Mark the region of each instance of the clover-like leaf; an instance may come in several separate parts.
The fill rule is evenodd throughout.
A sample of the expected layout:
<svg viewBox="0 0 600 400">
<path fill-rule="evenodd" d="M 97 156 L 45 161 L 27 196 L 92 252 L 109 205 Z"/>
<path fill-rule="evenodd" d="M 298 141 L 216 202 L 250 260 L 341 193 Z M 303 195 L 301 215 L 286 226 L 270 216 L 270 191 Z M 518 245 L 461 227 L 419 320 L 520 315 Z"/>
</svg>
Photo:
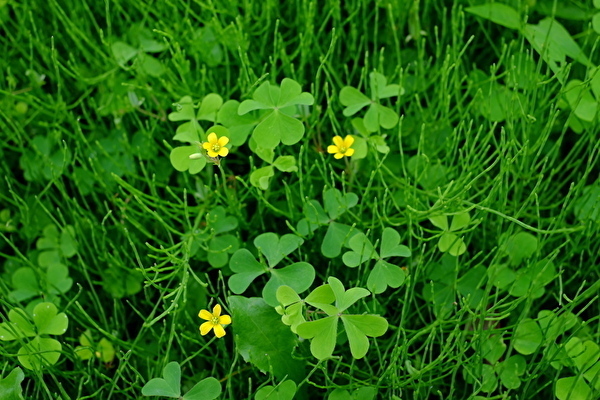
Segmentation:
<svg viewBox="0 0 600 400">
<path fill-rule="evenodd" d="M 380 251 L 380 258 L 399 257 L 411 257 L 411 252 L 409 248 L 403 245 L 400 245 L 400 236 L 396 230 L 388 227 L 383 229 L 382 235 Z"/>
<path fill-rule="evenodd" d="M 315 101 L 310 93 L 302 92 L 299 84 L 288 78 L 284 78 L 280 88 L 265 81 L 254 91 L 252 100 L 245 100 L 239 105 L 238 114 L 243 115 L 255 110 L 269 110 L 263 115 L 262 120 L 254 129 L 252 135 L 253 139 L 263 148 L 274 148 L 281 142 L 287 145 L 292 145 L 298 142 L 304 134 L 304 124 L 289 114 L 299 105 L 312 105 Z"/>
<path fill-rule="evenodd" d="M 238 115 L 239 102 L 235 100 L 226 101 L 219 110 L 217 116 L 217 122 L 227 127 L 230 133 L 230 143 L 235 146 L 240 146 L 244 144 L 254 127 L 258 124 L 258 120 L 249 114 L 243 115 Z"/>
<path fill-rule="evenodd" d="M 521 321 L 515 330 L 513 337 L 513 347 L 520 353 L 526 355 L 533 354 L 541 344 L 543 340 L 543 335 L 541 330 L 539 324 L 530 318 L 526 318 Z"/>
<path fill-rule="evenodd" d="M 239 242 L 238 237 L 228 234 L 213 237 L 209 242 L 207 260 L 213 268 L 220 268 L 226 265 L 229 259 L 229 254 L 232 254 L 239 249 Z"/>
<path fill-rule="evenodd" d="M 220 382 L 216 378 L 212 377 L 209 377 L 202 380 L 192 387 L 181 399 L 184 400 L 212 400 L 220 396 L 222 389 Z"/>
<path fill-rule="evenodd" d="M 280 238 L 274 233 L 269 232 L 257 236 L 254 240 L 254 244 L 265 256 L 270 267 L 274 267 L 285 257 L 297 249 L 304 241 L 303 239 L 293 234 L 288 234 L 284 235 Z"/>
<path fill-rule="evenodd" d="M 318 320 L 302 323 L 297 326 L 296 330 L 299 336 L 306 339 L 312 339 L 310 345 L 311 353 L 318 359 L 322 360 L 332 356 L 335 346 L 339 316 L 330 316 Z"/>
<path fill-rule="evenodd" d="M 335 305 L 339 312 L 342 312 L 351 306 L 357 301 L 362 298 L 367 296 L 371 293 L 369 291 L 363 288 L 352 288 L 345 290 L 344 286 L 340 280 L 334 277 L 329 277 L 328 282 L 333 292 L 336 299 Z"/>
<path fill-rule="evenodd" d="M 238 249 L 232 256 L 229 262 L 230 269 L 236 273 L 229 278 L 228 284 L 233 293 L 239 294 L 244 292 L 252 282 L 259 276 L 267 272 L 268 270 L 265 266 L 258 262 L 252 254 L 246 249 Z"/>
<path fill-rule="evenodd" d="M 191 96 L 183 96 L 178 102 L 174 104 L 176 111 L 172 112 L 167 116 L 170 121 L 190 121 L 195 119 L 195 111 L 193 102 Z"/>
<path fill-rule="evenodd" d="M 447 252 L 454 256 L 458 256 L 464 254 L 466 251 L 466 245 L 463 240 L 463 239 L 454 234 L 449 232 L 446 232 L 442 234 L 438 243 L 438 247 L 441 252 Z"/>
<path fill-rule="evenodd" d="M 46 302 L 40 303 L 33 308 L 33 318 L 38 334 L 61 335 L 66 332 L 68 325 L 68 316 L 64 313 L 58 313 L 57 307 L 53 303 Z"/>
<path fill-rule="evenodd" d="M 369 342 L 367 337 L 377 337 L 382 335 L 387 331 L 388 323 L 386 319 L 382 317 L 374 315 L 342 315 L 341 318 L 344 325 L 350 346 L 352 356 L 356 359 L 359 359 L 365 356 L 369 347 Z"/>
<path fill-rule="evenodd" d="M 346 107 L 343 111 L 344 116 L 351 116 L 355 114 L 364 107 L 369 106 L 363 121 L 365 128 L 370 132 L 376 132 L 380 126 L 386 129 L 391 129 L 398 123 L 399 119 L 398 113 L 391 109 L 380 104 L 378 100 L 402 94 L 403 90 L 397 84 L 391 85 L 387 85 L 387 80 L 385 76 L 376 72 L 372 72 L 369 76 L 371 95 L 371 99 L 353 87 L 347 86 L 340 91 L 340 102 Z"/>
<path fill-rule="evenodd" d="M 255 400 L 292 400 L 296 392 L 296 385 L 292 380 L 287 380 L 282 382 L 278 385 L 274 387 L 270 385 L 265 386 L 258 390 L 255 396 Z"/>
<path fill-rule="evenodd" d="M 368 260 L 379 257 L 372 244 L 363 232 L 358 232 L 348 241 L 348 245 L 352 250 L 344 254 L 342 258 L 345 265 L 349 267 L 356 267 Z"/>
<path fill-rule="evenodd" d="M 2 323 L 0 325 L 0 340 L 5 341 L 11 341 L 20 338 L 31 337 L 36 336 L 34 326 L 30 321 L 25 311 L 19 308 L 12 308 L 8 314 L 8 322 Z"/>
<path fill-rule="evenodd" d="M 67 267 L 62 264 L 59 263 L 48 266 L 46 273 L 47 277 L 47 293 L 53 295 L 64 294 L 71 288 L 73 283 L 73 279 L 69 277 L 69 271 Z"/>
<path fill-rule="evenodd" d="M 253 171 L 250 177 L 250 181 L 252 185 L 259 188 L 263 190 L 268 190 L 270 178 L 274 176 L 274 171 L 273 167 L 269 165 L 265 167 L 260 168 Z"/>
<path fill-rule="evenodd" d="M 358 201 L 358 196 L 353 193 L 348 193 L 342 194 L 342 192 L 335 188 L 331 188 L 324 191 L 323 196 L 324 208 L 328 215 L 330 219 L 336 219 L 344 213 L 349 209 L 357 205 Z"/>
<path fill-rule="evenodd" d="M 24 374 L 21 368 L 16 367 L 5 377 L 0 379 L 0 398 L 4 400 L 23 400 L 22 390 L 21 383 L 24 379 Z"/>
<path fill-rule="evenodd" d="M 217 113 L 223 104 L 223 100 L 221 96 L 214 93 L 210 93 L 204 97 L 200 105 L 196 118 L 199 120 L 205 120 L 215 122 L 217 118 Z"/>
<path fill-rule="evenodd" d="M 179 398 L 181 394 L 180 384 L 181 374 L 180 364 L 174 361 L 166 365 L 163 370 L 163 378 L 154 378 L 147 382 L 142 389 L 142 395 L 147 396 L 162 396 L 174 398 Z"/>
<path fill-rule="evenodd" d="M 324 256 L 330 258 L 335 258 L 341 253 L 342 247 L 358 232 L 352 227 L 347 225 L 331 221 L 321 244 L 321 251 Z"/>
<path fill-rule="evenodd" d="M 277 269 L 270 269 L 271 277 L 263 289 L 262 293 L 266 303 L 274 307 L 278 304 L 276 293 L 278 288 L 283 285 L 287 285 L 296 291 L 296 293 L 300 293 L 308 289 L 313 283 L 315 276 L 315 270 L 311 264 L 304 262 L 298 262 L 283 268 Z"/>
<path fill-rule="evenodd" d="M 406 273 L 399 267 L 383 260 L 379 260 L 375 265 L 373 269 L 370 273 L 367 282 L 367 287 L 372 293 L 378 294 L 383 293 L 388 287 L 397 288 L 403 284 L 406 278 Z"/>
<path fill-rule="evenodd" d="M 556 381 L 555 394 L 558 400 L 587 400 L 592 399 L 592 390 L 588 384 L 587 384 L 582 376 L 575 376 L 571 377 L 567 377 L 561 378 Z"/>
<path fill-rule="evenodd" d="M 227 216 L 225 208 L 221 206 L 217 206 L 208 213 L 206 220 L 207 224 L 210 228 L 214 230 L 215 234 L 225 233 L 235 229 L 238 225 L 238 221 L 236 217 L 232 216 Z"/>
<path fill-rule="evenodd" d="M 19 361 L 25 368 L 38 371 L 47 366 L 54 365 L 60 357 L 62 346 L 57 340 L 50 338 L 44 338 L 37 336 L 29 342 L 24 344 L 17 352 Z"/>
<path fill-rule="evenodd" d="M 189 159 L 190 155 L 194 154 L 199 152 L 199 146 L 182 146 L 173 149 L 170 154 L 170 160 L 173 167 L 178 171 L 182 172 L 188 170 L 190 174 L 195 174 L 201 171 L 205 167 L 206 163 L 206 159 L 203 157 L 195 159 Z"/>
<path fill-rule="evenodd" d="M 507 253 L 510 259 L 511 265 L 519 265 L 522 261 L 522 260 L 530 257 L 535 253 L 538 248 L 538 241 L 536 237 L 527 232 L 520 232 L 508 238 L 508 239 L 503 246 L 504 251 Z"/>
<path fill-rule="evenodd" d="M 38 283 L 39 280 L 32 268 L 28 267 L 22 267 L 13 272 L 12 277 L 12 284 L 15 290 L 11 291 L 9 295 L 13 300 L 19 302 L 40 295 L 41 291 L 40 287 Z"/>
<path fill-rule="evenodd" d="M 506 388 L 512 389 L 516 389 L 520 386 L 521 382 L 520 376 L 524 374 L 526 367 L 526 361 L 524 357 L 520 355 L 513 355 L 507 359 L 502 362 L 499 366 L 499 376 L 502 383 Z"/>
</svg>

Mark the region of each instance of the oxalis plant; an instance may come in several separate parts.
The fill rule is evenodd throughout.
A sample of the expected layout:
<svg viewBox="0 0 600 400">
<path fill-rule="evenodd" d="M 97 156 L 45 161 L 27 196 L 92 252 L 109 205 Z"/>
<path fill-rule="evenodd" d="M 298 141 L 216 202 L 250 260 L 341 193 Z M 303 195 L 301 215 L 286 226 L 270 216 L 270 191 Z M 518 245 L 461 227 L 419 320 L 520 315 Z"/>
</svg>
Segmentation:
<svg viewBox="0 0 600 400">
<path fill-rule="evenodd" d="M 342 282 L 334 277 L 328 277 L 328 284 L 320 286 L 311 292 L 304 300 L 289 286 L 280 286 L 277 291 L 277 298 L 281 305 L 279 312 L 283 314 L 282 321 L 301 337 L 311 341 L 310 349 L 313 356 L 321 360 L 331 357 L 335 349 L 339 322 L 341 321 L 348 339 L 352 356 L 357 359 L 363 358 L 367 354 L 369 347 L 368 337 L 380 337 L 387 331 L 388 323 L 386 319 L 378 315 L 360 314 L 349 314 L 345 312 L 358 301 L 371 293 L 366 289 L 357 287 L 346 290 Z M 304 305 L 309 305 L 320 311 L 307 311 L 312 320 L 306 321 L 303 311 Z"/>
</svg>

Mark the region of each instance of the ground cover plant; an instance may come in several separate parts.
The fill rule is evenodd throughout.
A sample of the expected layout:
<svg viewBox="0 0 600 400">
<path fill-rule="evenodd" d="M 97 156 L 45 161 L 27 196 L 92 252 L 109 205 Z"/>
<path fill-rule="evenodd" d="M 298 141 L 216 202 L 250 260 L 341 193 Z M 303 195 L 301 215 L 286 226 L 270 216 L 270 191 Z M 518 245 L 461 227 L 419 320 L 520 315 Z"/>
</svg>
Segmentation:
<svg viewBox="0 0 600 400">
<path fill-rule="evenodd" d="M 529 399 L 590 400 L 600 398 L 600 135 L 600 40 L 600 2 L 541 0 L 429 0 L 153 1 L 129 0 L 97 2 L 0 0 L 0 64 L 0 399 L 312 399 L 345 400 L 400 399 Z"/>
</svg>

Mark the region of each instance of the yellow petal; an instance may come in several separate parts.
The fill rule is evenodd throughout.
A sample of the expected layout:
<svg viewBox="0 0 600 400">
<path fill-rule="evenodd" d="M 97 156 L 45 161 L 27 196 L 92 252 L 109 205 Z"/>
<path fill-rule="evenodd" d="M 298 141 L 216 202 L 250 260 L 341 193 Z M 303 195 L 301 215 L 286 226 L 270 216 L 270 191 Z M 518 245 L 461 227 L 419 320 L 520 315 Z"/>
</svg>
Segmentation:
<svg viewBox="0 0 600 400">
<path fill-rule="evenodd" d="M 224 146 L 229 143 L 229 138 L 225 136 L 223 136 L 218 139 L 218 143 L 220 146 Z"/>
<path fill-rule="evenodd" d="M 213 322 L 208 321 L 200 325 L 200 327 L 199 327 L 201 335 L 203 336 L 210 332 L 211 328 L 212 330 L 214 326 L 212 323 Z"/>
<path fill-rule="evenodd" d="M 356 150 L 352 148 L 348 148 L 350 149 L 347 149 L 344 155 L 349 157 L 353 155 L 355 151 Z"/>
<path fill-rule="evenodd" d="M 216 133 L 212 132 L 208 135 L 208 141 L 212 144 L 217 144 L 218 140 Z"/>
<path fill-rule="evenodd" d="M 344 147 L 344 140 L 339 136 L 334 136 L 333 141 L 335 145 L 339 148 Z"/>
<path fill-rule="evenodd" d="M 214 306 L 213 310 L 213 314 L 215 317 L 219 317 L 221 315 L 222 309 L 220 305 L 218 304 Z"/>
<path fill-rule="evenodd" d="M 228 325 L 232 323 L 231 317 L 228 315 L 224 315 L 219 318 L 219 324 Z"/>
<path fill-rule="evenodd" d="M 205 320 L 210 320 L 214 317 L 213 316 L 209 311 L 202 309 L 204 310 L 200 310 L 199 314 L 197 315 L 201 318 Z"/>
<path fill-rule="evenodd" d="M 343 158 L 344 154 L 343 156 L 343 153 L 338 153 L 334 155 L 335 160 L 336 159 L 340 159 Z"/>
<path fill-rule="evenodd" d="M 229 149 L 225 147 L 221 147 L 218 153 L 219 156 L 224 157 L 228 155 L 229 151 Z"/>
<path fill-rule="evenodd" d="M 225 336 L 226 333 L 224 329 L 221 325 L 215 325 L 214 328 L 214 332 L 216 337 L 220 338 L 224 336 Z"/>
<path fill-rule="evenodd" d="M 214 151 L 211 149 L 206 149 L 208 150 L 207 152 L 208 156 L 214 158 L 218 156 L 218 153 Z"/>
<path fill-rule="evenodd" d="M 354 138 L 352 135 L 347 135 L 344 139 L 344 143 L 346 148 L 347 148 L 351 147 L 354 142 L 355 139 Z"/>
<path fill-rule="evenodd" d="M 329 145 L 327 148 L 327 152 L 331 154 L 337 153 L 339 152 L 339 148 L 337 146 L 333 145 Z"/>
<path fill-rule="evenodd" d="M 202 147 L 207 150 L 211 149 L 212 147 L 212 145 L 208 142 L 204 142 L 203 144 L 202 142 Z"/>
</svg>

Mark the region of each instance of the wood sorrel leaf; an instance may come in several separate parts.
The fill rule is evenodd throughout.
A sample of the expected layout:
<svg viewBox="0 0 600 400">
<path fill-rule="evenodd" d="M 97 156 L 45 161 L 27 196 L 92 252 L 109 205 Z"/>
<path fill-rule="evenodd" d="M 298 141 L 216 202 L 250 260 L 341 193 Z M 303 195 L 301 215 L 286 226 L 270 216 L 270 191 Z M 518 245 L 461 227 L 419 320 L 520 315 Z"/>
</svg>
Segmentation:
<svg viewBox="0 0 600 400">
<path fill-rule="evenodd" d="M 166 365 L 163 370 L 163 378 L 154 378 L 147 382 L 142 389 L 142 395 L 147 396 L 162 396 L 174 398 L 179 398 L 181 394 L 180 386 L 181 372 L 179 363 L 173 361 Z"/>
</svg>

